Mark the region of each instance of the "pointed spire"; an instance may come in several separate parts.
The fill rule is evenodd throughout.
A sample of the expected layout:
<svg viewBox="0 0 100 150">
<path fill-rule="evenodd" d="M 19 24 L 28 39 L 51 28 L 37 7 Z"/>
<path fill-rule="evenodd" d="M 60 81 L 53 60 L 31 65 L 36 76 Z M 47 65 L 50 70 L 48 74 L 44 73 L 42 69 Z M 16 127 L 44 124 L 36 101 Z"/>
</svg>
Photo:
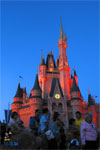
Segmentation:
<svg viewBox="0 0 100 150">
<path fill-rule="evenodd" d="M 23 91 L 20 87 L 20 80 L 18 86 L 16 93 L 14 97 L 18 97 L 22 98 L 23 96 Z"/>
<path fill-rule="evenodd" d="M 63 31 L 62 20 L 60 16 L 60 22 L 61 26 L 60 31 L 60 40 L 63 40 Z"/>
<path fill-rule="evenodd" d="M 72 71 L 71 69 L 71 80 L 73 78 Z"/>
<path fill-rule="evenodd" d="M 41 90 L 40 85 L 39 87 L 38 75 L 39 74 L 36 74 L 35 83 L 33 89 L 34 91 L 34 89 Z"/>
<path fill-rule="evenodd" d="M 77 76 L 75 68 L 75 65 L 74 68 L 74 76 Z"/>
<path fill-rule="evenodd" d="M 67 37 L 65 32 L 64 31 L 63 40 L 66 41 L 67 41 Z"/>
<path fill-rule="evenodd" d="M 45 65 L 44 54 L 42 53 L 42 49 L 41 51 L 41 65 Z"/>
<path fill-rule="evenodd" d="M 92 97 L 91 98 L 90 88 L 89 88 L 88 101 L 88 106 L 90 106 L 94 104 Z"/>
<path fill-rule="evenodd" d="M 79 88 L 76 83 L 75 77 L 73 77 L 73 84 L 72 89 L 73 93 L 75 91 L 80 91 Z"/>
</svg>

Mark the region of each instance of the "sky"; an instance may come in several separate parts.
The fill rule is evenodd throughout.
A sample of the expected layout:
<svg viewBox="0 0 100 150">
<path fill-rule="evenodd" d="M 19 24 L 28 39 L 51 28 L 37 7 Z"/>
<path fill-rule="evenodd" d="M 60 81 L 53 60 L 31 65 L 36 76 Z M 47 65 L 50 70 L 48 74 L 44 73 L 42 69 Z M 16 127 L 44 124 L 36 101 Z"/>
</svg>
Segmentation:
<svg viewBox="0 0 100 150">
<path fill-rule="evenodd" d="M 88 99 L 88 93 L 90 88 L 92 96 L 97 96 L 96 101 L 98 103 L 100 98 L 99 93 L 99 2 L 97 1 L 62 1 L 16 1 L 2 1 L 1 4 L 1 63 L 1 74 L 0 78 L 1 82 L 0 87 L 0 120 L 4 120 L 4 109 L 8 109 L 8 103 L 12 103 L 16 92 L 19 80 L 19 76 L 23 77 L 20 82 L 21 87 L 26 87 L 28 95 L 33 87 L 35 78 L 40 62 L 41 56 L 41 48 L 43 52 L 46 61 L 47 52 L 53 51 L 54 56 L 55 60 L 59 55 L 59 49 L 57 45 L 59 39 L 60 31 L 60 17 L 62 17 L 63 30 L 66 32 L 68 46 L 67 51 L 67 55 L 70 68 L 73 69 L 75 65 L 75 67 L 78 78 L 79 87 L 83 96 L 85 101 L 89 100 Z"/>
</svg>

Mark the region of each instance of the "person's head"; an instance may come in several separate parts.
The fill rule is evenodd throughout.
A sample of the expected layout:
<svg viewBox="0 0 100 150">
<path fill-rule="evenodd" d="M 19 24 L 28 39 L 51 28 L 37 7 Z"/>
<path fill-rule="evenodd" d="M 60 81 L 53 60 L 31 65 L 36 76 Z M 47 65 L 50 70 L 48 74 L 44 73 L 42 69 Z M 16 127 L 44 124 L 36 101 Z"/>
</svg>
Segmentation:
<svg viewBox="0 0 100 150">
<path fill-rule="evenodd" d="M 78 110 L 76 113 L 76 119 L 80 120 L 82 116 L 82 115 Z"/>
<path fill-rule="evenodd" d="M 59 118 L 60 114 L 58 112 L 54 112 L 53 117 L 53 121 L 55 121 Z"/>
<path fill-rule="evenodd" d="M 13 120 L 17 120 L 19 116 L 17 112 L 12 112 L 11 117 Z"/>
<path fill-rule="evenodd" d="M 48 111 L 49 112 L 47 108 L 43 108 L 42 112 L 44 113 L 42 114 L 48 115 Z"/>
<path fill-rule="evenodd" d="M 87 121 L 89 123 L 93 122 L 92 121 L 92 113 L 90 112 L 88 112 L 84 114 L 85 121 Z"/>
<path fill-rule="evenodd" d="M 35 115 L 36 117 L 40 117 L 41 113 L 40 109 L 36 109 L 35 111 Z"/>
<path fill-rule="evenodd" d="M 74 120 L 73 118 L 69 120 L 69 126 L 74 126 L 75 124 L 75 118 Z"/>
<path fill-rule="evenodd" d="M 70 143 L 69 148 L 71 150 L 79 150 L 79 141 L 76 139 L 72 139 Z"/>
</svg>

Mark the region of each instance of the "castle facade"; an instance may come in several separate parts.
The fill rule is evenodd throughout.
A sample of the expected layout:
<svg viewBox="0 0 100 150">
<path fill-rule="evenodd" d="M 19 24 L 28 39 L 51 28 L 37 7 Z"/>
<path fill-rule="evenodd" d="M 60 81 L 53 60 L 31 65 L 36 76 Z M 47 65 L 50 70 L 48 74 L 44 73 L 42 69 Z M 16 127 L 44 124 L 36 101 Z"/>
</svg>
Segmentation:
<svg viewBox="0 0 100 150">
<path fill-rule="evenodd" d="M 18 113 L 23 121 L 25 126 L 29 126 L 29 120 L 31 116 L 34 116 L 35 112 L 36 109 L 40 108 L 48 108 L 52 118 L 52 115 L 54 111 L 58 111 L 61 115 L 61 117 L 67 127 L 68 125 L 68 120 L 71 118 L 75 118 L 75 111 L 79 111 L 83 114 L 89 111 L 93 113 L 93 120 L 97 126 L 98 127 L 100 127 L 100 122 L 99 118 L 100 116 L 100 112 L 99 108 L 100 104 L 95 104 L 95 100 L 91 97 L 91 93 L 89 92 L 88 98 L 88 102 L 86 103 L 83 98 L 78 84 L 78 77 L 76 73 L 76 70 L 74 68 L 73 74 L 70 74 L 70 67 L 68 63 L 67 54 L 66 56 L 67 42 L 67 38 L 65 34 L 63 32 L 63 28 L 61 23 L 60 35 L 58 43 L 59 51 L 59 58 L 57 58 L 55 63 L 54 57 L 52 52 L 51 52 L 47 54 L 46 63 L 43 54 L 41 56 L 41 62 L 39 66 L 39 74 L 36 74 L 36 77 L 34 85 L 30 92 L 30 93 L 29 97 L 26 92 L 26 88 L 21 88 L 20 85 L 20 81 L 15 95 L 13 99 L 13 103 L 11 105 L 11 110 L 14 111 L 18 112 Z"/>
</svg>

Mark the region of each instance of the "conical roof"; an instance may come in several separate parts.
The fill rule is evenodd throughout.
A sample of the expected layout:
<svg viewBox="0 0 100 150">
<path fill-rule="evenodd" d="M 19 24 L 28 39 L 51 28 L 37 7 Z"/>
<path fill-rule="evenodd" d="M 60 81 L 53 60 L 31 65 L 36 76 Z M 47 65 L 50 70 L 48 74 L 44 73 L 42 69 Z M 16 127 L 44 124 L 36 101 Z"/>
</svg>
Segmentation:
<svg viewBox="0 0 100 150">
<path fill-rule="evenodd" d="M 34 91 L 34 89 L 41 90 L 40 85 L 39 87 L 38 75 L 39 74 L 36 74 L 35 83 L 33 89 Z"/>
<path fill-rule="evenodd" d="M 45 65 L 45 61 L 43 57 L 41 60 L 41 65 Z"/>
<path fill-rule="evenodd" d="M 44 55 L 42 53 L 41 56 L 41 65 L 45 65 Z"/>
<path fill-rule="evenodd" d="M 79 88 L 76 83 L 75 77 L 73 77 L 73 81 L 72 92 L 76 91 L 80 91 Z"/>
<path fill-rule="evenodd" d="M 77 76 L 76 71 L 75 69 L 74 72 L 74 76 Z"/>
<path fill-rule="evenodd" d="M 56 67 L 56 66 L 53 54 L 51 53 L 53 52 L 49 53 L 48 53 L 46 61 L 46 65 L 48 69 L 48 66 L 50 58 L 52 58 L 53 64 L 55 69 Z"/>
<path fill-rule="evenodd" d="M 70 78 L 73 79 L 72 71 L 71 69 L 71 74 Z"/>
<path fill-rule="evenodd" d="M 50 94 L 49 94 L 51 98 L 53 96 L 55 88 L 56 88 L 56 82 L 57 82 L 60 92 L 60 93 L 63 98 L 63 94 L 61 86 L 58 78 L 53 78 L 52 81 Z"/>
<path fill-rule="evenodd" d="M 20 83 L 19 81 L 18 87 L 16 93 L 14 97 L 17 97 L 22 98 L 23 96 L 23 90 L 24 89 L 20 88 Z"/>
</svg>

